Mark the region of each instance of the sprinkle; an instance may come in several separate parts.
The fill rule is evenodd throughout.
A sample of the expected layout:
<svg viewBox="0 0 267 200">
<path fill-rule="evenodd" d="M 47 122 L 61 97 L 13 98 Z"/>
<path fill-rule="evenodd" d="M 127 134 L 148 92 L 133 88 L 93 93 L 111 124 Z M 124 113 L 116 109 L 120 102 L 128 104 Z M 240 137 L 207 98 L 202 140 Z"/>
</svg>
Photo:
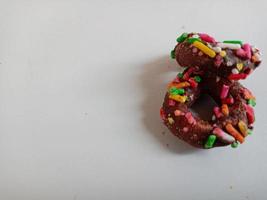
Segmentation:
<svg viewBox="0 0 267 200">
<path fill-rule="evenodd" d="M 228 134 L 221 129 L 217 127 L 213 130 L 213 134 L 217 136 L 222 142 L 230 144 L 234 142 L 235 140 L 236 139 L 232 136 Z"/>
<path fill-rule="evenodd" d="M 198 38 L 188 38 L 187 41 L 188 43 L 192 44 L 196 41 L 200 41 L 198 42 L 202 41 Z"/>
<path fill-rule="evenodd" d="M 228 60 L 226 64 L 228 66 L 232 66 L 233 65 L 232 61 Z"/>
<path fill-rule="evenodd" d="M 170 54 L 171 58 L 174 59 L 175 59 L 175 50 L 172 50 Z"/>
<path fill-rule="evenodd" d="M 195 76 L 194 78 L 196 82 L 200 83 L 202 80 L 200 76 Z"/>
<path fill-rule="evenodd" d="M 194 47 L 192 50 L 193 53 L 197 53 L 198 51 L 198 49 Z"/>
<path fill-rule="evenodd" d="M 171 99 L 170 98 L 168 102 L 169 106 L 175 106 L 175 101 Z"/>
<path fill-rule="evenodd" d="M 248 104 L 254 107 L 256 105 L 256 101 L 253 99 L 249 99 L 248 102 Z"/>
<path fill-rule="evenodd" d="M 243 90 L 242 91 L 245 99 L 255 99 L 255 98 L 252 94 L 247 88 L 243 88 Z"/>
<path fill-rule="evenodd" d="M 223 104 L 221 108 L 222 112 L 225 116 L 228 116 L 229 114 L 229 109 L 227 104 Z"/>
<path fill-rule="evenodd" d="M 243 68 L 243 63 L 237 63 L 236 66 L 239 71 L 241 71 Z"/>
<path fill-rule="evenodd" d="M 188 36 L 188 34 L 187 33 L 183 33 L 182 35 L 178 37 L 176 41 L 179 43 L 184 41 Z"/>
<path fill-rule="evenodd" d="M 169 117 L 168 116 L 168 120 L 169 124 L 173 124 L 174 122 L 173 118 Z"/>
<path fill-rule="evenodd" d="M 220 77 L 218 75 L 216 78 L 216 82 L 219 82 L 220 81 Z"/>
<path fill-rule="evenodd" d="M 233 68 L 231 72 L 234 74 L 239 74 L 239 72 L 237 68 Z"/>
<path fill-rule="evenodd" d="M 174 113 L 175 116 L 180 116 L 185 114 L 183 112 L 179 110 L 175 110 Z"/>
<path fill-rule="evenodd" d="M 219 106 L 218 108 L 217 106 L 213 108 L 213 111 L 217 119 L 218 118 L 219 118 L 223 116 L 221 112 Z"/>
<path fill-rule="evenodd" d="M 222 103 L 225 104 L 229 104 L 227 105 L 232 104 L 234 103 L 234 99 L 232 97 L 228 98 L 222 99 Z"/>
<path fill-rule="evenodd" d="M 160 110 L 160 115 L 162 120 L 166 120 L 165 112 L 164 111 L 162 107 Z"/>
<path fill-rule="evenodd" d="M 248 135 L 252 135 L 252 130 L 250 129 L 247 130 Z"/>
<path fill-rule="evenodd" d="M 217 46 L 223 48 L 221 49 L 226 49 L 226 48 L 234 50 L 242 48 L 241 47 L 241 45 L 239 44 L 225 43 L 217 43 Z"/>
<path fill-rule="evenodd" d="M 212 47 L 212 48 L 216 53 L 220 53 L 222 51 L 221 47 Z"/>
<path fill-rule="evenodd" d="M 238 122 L 238 126 L 240 131 L 245 138 L 248 134 L 247 131 L 248 129 L 246 124 L 241 120 Z"/>
<path fill-rule="evenodd" d="M 180 78 L 184 77 L 183 76 L 183 73 L 180 72 L 180 74 L 179 72 L 177 76 Z"/>
<path fill-rule="evenodd" d="M 189 128 L 188 130 L 188 127 L 184 127 L 183 130 L 184 132 L 188 132 Z"/>
<path fill-rule="evenodd" d="M 237 49 L 236 54 L 237 56 L 242 58 L 246 58 L 246 53 L 242 48 L 238 48 L 240 49 Z"/>
<path fill-rule="evenodd" d="M 175 95 L 169 95 L 169 98 L 179 102 L 182 103 L 183 103 L 187 100 L 187 96 Z"/>
<path fill-rule="evenodd" d="M 169 90 L 169 93 L 173 95 L 178 95 L 176 94 L 182 95 L 186 92 L 185 91 L 183 88 L 179 88 L 179 89 L 175 87 L 171 87 Z"/>
<path fill-rule="evenodd" d="M 198 83 L 194 80 L 196 79 L 190 78 L 189 78 L 188 82 L 189 82 L 192 88 L 196 88 L 198 85 Z"/>
<path fill-rule="evenodd" d="M 255 64 L 255 62 L 260 62 L 261 61 L 261 57 L 258 53 L 254 53 L 254 55 L 252 56 L 252 60 Z"/>
<path fill-rule="evenodd" d="M 247 76 L 248 75 L 244 73 L 240 73 L 238 74 L 230 74 L 228 77 L 229 80 L 236 80 L 245 79 Z"/>
<path fill-rule="evenodd" d="M 216 55 L 216 53 L 211 49 L 202 43 L 198 41 L 196 41 L 192 44 L 199 49 L 204 53 L 212 58 L 214 58 Z"/>
<path fill-rule="evenodd" d="M 238 141 L 237 143 L 236 141 L 232 143 L 231 146 L 233 148 L 237 148 L 238 146 Z"/>
<path fill-rule="evenodd" d="M 188 69 L 184 71 L 183 75 L 183 79 L 186 80 L 188 80 L 190 76 L 195 70 L 195 68 L 192 67 L 188 68 Z"/>
<path fill-rule="evenodd" d="M 221 89 L 220 98 L 223 99 L 227 97 L 229 90 L 229 86 L 228 86 L 224 84 L 223 85 Z"/>
<path fill-rule="evenodd" d="M 222 42 L 225 43 L 229 43 L 234 44 L 238 44 L 242 45 L 242 41 L 236 40 L 226 40 Z"/>
<path fill-rule="evenodd" d="M 204 146 L 206 149 L 211 148 L 212 148 L 215 142 L 216 138 L 216 136 L 214 135 L 209 135 L 209 136 Z"/>
<path fill-rule="evenodd" d="M 228 123 L 225 127 L 228 133 L 230 134 L 237 140 L 241 143 L 245 142 L 244 141 L 244 137 L 231 125 L 233 124 Z"/>
<path fill-rule="evenodd" d="M 190 83 L 186 82 L 181 82 L 179 83 L 171 83 L 169 84 L 169 88 L 172 87 L 176 87 L 177 89 L 182 88 L 190 87 Z"/>
<path fill-rule="evenodd" d="M 212 115 L 212 121 L 215 121 L 216 120 L 216 116 L 214 115 Z"/>
<path fill-rule="evenodd" d="M 199 38 L 199 35 L 195 34 L 190 37 L 194 38 Z"/>
<path fill-rule="evenodd" d="M 201 39 L 202 40 L 209 43 L 215 43 L 216 42 L 215 39 L 207 34 L 203 33 L 199 33 L 199 35 Z"/>
<path fill-rule="evenodd" d="M 221 51 L 220 54 L 221 57 L 225 57 L 226 55 L 226 51 Z"/>
<path fill-rule="evenodd" d="M 196 124 L 196 121 L 191 112 L 187 112 L 185 115 L 185 116 L 187 119 L 190 125 L 191 124 Z"/>
<path fill-rule="evenodd" d="M 246 43 L 247 44 L 245 44 L 241 47 L 245 50 L 246 54 L 246 57 L 249 59 L 251 59 L 251 46 L 250 45 Z"/>
<path fill-rule="evenodd" d="M 248 123 L 251 124 L 255 121 L 254 111 L 252 107 L 248 105 L 244 104 L 244 105 L 246 109 L 246 114 L 248 119 Z"/>
</svg>

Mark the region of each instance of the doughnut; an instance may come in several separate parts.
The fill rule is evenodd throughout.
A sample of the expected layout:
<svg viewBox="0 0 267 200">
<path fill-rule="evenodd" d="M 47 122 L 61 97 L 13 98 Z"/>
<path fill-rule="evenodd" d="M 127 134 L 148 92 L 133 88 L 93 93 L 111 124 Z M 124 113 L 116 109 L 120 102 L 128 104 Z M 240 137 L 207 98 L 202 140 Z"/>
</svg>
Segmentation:
<svg viewBox="0 0 267 200">
<path fill-rule="evenodd" d="M 238 40 L 228 40 L 221 42 L 216 41 L 214 38 L 204 33 L 184 33 L 177 38 L 177 44 L 171 53 L 171 57 L 176 60 L 179 65 L 185 68 L 183 72 L 178 74 L 168 85 L 163 104 L 160 110 L 160 115 L 163 122 L 175 136 L 193 146 L 199 148 L 210 149 L 210 148 L 230 145 L 234 148 L 243 143 L 248 135 L 252 134 L 253 126 L 255 119 L 253 107 L 256 105 L 256 99 L 252 92 L 239 83 L 239 80 L 246 79 L 261 63 L 260 51 L 255 47 Z M 200 96 L 205 94 L 208 95 L 216 102 L 216 106 L 212 107 L 213 114 L 210 120 L 204 120 L 193 114 L 190 108 L 198 100 Z"/>
</svg>

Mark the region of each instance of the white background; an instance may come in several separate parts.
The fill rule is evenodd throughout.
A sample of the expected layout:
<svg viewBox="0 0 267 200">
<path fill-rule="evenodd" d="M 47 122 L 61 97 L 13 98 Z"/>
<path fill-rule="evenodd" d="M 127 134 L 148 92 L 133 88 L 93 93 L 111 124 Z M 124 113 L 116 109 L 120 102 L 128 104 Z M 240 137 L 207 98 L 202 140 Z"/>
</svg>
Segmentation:
<svg viewBox="0 0 267 200">
<path fill-rule="evenodd" d="M 183 200 L 264 199 L 267 185 L 267 148 L 266 119 L 267 87 L 267 70 L 264 64 L 242 83 L 253 91 L 257 98 L 255 130 L 245 143 L 236 149 L 230 147 L 207 150 L 197 150 L 179 141 L 163 126 L 159 117 L 159 111 L 166 89 L 166 84 L 178 73 L 177 64 L 169 58 L 169 52 L 174 47 L 177 35 L 187 31 L 207 32 L 219 40 L 230 39 L 239 39 L 256 44 L 265 53 L 267 45 L 267 10 L 266 1 L 189 1 L 118 1 L 46 0 L 34 1 L 22 0 L 18 1 L 0 0 L 0 196 L 0 200 L 67 200 L 124 199 Z M 262 60 L 267 60 L 265 55 Z"/>
</svg>

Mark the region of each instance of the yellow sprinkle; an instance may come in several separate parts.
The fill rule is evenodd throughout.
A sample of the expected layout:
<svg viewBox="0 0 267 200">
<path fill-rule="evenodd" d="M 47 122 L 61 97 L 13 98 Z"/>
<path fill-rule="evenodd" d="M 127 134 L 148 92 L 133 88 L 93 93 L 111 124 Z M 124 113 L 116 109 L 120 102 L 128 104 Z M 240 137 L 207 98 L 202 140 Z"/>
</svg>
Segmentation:
<svg viewBox="0 0 267 200">
<path fill-rule="evenodd" d="M 173 118 L 169 117 L 168 120 L 169 124 L 173 124 L 174 122 Z"/>
<path fill-rule="evenodd" d="M 190 85 L 190 83 L 186 82 L 182 82 L 178 83 L 170 83 L 168 86 L 168 88 L 172 87 L 176 87 L 177 89 L 182 88 L 189 87 Z"/>
<path fill-rule="evenodd" d="M 216 55 L 215 51 L 214 51 L 207 46 L 202 43 L 198 41 L 195 41 L 193 44 L 193 46 L 197 47 L 199 49 L 204 53 L 212 58 L 214 58 Z"/>
<path fill-rule="evenodd" d="M 225 57 L 226 55 L 226 51 L 221 51 L 220 54 L 221 57 Z"/>
<path fill-rule="evenodd" d="M 227 104 L 223 104 L 222 107 L 222 113 L 226 116 L 230 115 L 229 114 L 228 104 L 227 106 Z"/>
<path fill-rule="evenodd" d="M 237 65 L 236 66 L 239 71 L 241 71 L 243 68 L 243 63 L 237 63 Z"/>
<path fill-rule="evenodd" d="M 246 124 L 241 120 L 240 120 L 238 124 L 238 126 L 243 136 L 246 137 L 248 134 L 248 129 Z"/>
<path fill-rule="evenodd" d="M 187 97 L 188 96 L 176 95 L 169 95 L 169 98 L 179 102 L 182 103 L 184 103 L 186 101 Z"/>
</svg>

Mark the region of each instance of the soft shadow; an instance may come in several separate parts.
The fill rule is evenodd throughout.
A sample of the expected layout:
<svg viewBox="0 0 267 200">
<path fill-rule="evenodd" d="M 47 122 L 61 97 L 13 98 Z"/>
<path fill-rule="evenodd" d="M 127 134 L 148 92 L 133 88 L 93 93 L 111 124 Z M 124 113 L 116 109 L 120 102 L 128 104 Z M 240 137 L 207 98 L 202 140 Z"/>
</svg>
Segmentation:
<svg viewBox="0 0 267 200">
<path fill-rule="evenodd" d="M 166 87 L 168 83 L 173 79 L 178 72 L 182 70 L 175 61 L 170 59 L 169 56 L 164 56 L 151 61 L 144 64 L 140 79 L 139 79 L 141 87 L 143 91 L 144 100 L 142 104 L 143 118 L 143 122 L 145 126 L 148 130 L 159 142 L 166 150 L 176 153 L 185 154 L 194 152 L 199 150 L 195 148 L 173 136 L 171 132 L 166 128 L 162 122 L 159 115 L 159 110 L 162 105 L 163 101 L 166 91 Z"/>
</svg>

